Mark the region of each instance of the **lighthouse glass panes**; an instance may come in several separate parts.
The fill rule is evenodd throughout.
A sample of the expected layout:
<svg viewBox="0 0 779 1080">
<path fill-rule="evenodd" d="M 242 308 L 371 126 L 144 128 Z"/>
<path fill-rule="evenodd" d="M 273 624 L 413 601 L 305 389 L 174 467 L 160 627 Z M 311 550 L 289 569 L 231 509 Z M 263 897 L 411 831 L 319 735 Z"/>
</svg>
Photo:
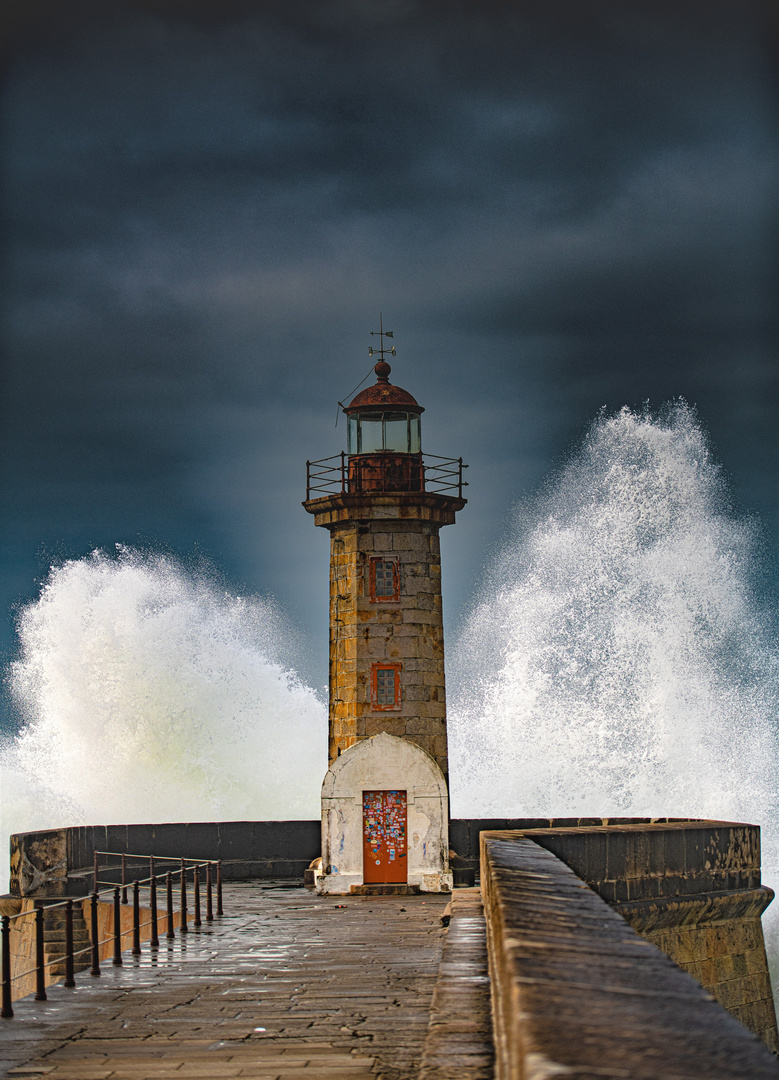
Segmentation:
<svg viewBox="0 0 779 1080">
<path fill-rule="evenodd" d="M 392 414 L 384 414 L 384 449 L 405 452 L 409 451 L 408 416 L 403 414 L 398 415 Z"/>
<path fill-rule="evenodd" d="M 387 412 L 379 414 L 358 414 L 348 417 L 347 438 L 347 451 L 349 455 L 377 453 L 385 451 L 401 453 L 419 453 L 421 449 L 421 433 L 420 416 L 397 412 Z"/>
<path fill-rule="evenodd" d="M 400 664 L 373 664 L 372 669 L 372 705 L 374 709 L 382 711 L 387 710 L 395 710 L 400 708 Z"/>
<path fill-rule="evenodd" d="M 370 586 L 369 593 L 371 602 L 388 602 L 399 601 L 400 597 L 399 590 L 399 568 L 397 559 L 388 559 L 381 557 L 372 557 L 370 563 Z"/>
<path fill-rule="evenodd" d="M 368 453 L 379 452 L 384 450 L 382 434 L 382 419 L 367 418 L 363 418 L 360 422 L 358 435 L 360 443 L 360 453 Z"/>
</svg>

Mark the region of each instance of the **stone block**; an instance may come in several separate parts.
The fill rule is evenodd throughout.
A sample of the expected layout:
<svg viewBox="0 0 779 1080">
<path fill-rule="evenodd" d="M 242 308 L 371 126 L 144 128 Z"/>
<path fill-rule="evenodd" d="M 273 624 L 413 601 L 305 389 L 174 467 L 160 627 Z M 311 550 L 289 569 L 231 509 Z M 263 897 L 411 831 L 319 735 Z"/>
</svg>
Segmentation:
<svg viewBox="0 0 779 1080">
<path fill-rule="evenodd" d="M 428 673 L 441 672 L 443 676 L 443 666 L 439 658 L 431 657 L 421 657 L 419 655 L 409 658 L 404 664 L 404 670 Z"/>
<path fill-rule="evenodd" d="M 429 687 L 414 685 L 406 685 L 404 688 L 404 700 L 409 703 L 423 703 L 429 701 L 430 697 L 430 692 Z"/>
<path fill-rule="evenodd" d="M 419 647 L 418 638 L 415 636 L 401 635 L 392 639 L 388 646 L 389 654 L 396 657 L 411 661 L 415 660 L 418 654 Z M 418 669 L 408 666 L 404 662 L 404 681 L 413 673 Z"/>
<path fill-rule="evenodd" d="M 718 982 L 710 989 L 714 997 L 727 1009 L 743 1006 L 745 1003 L 745 989 L 743 980 L 737 979 L 730 979 L 723 982 Z"/>
<path fill-rule="evenodd" d="M 434 664 L 433 668 L 423 669 L 423 680 L 425 685 L 432 687 L 432 686 L 443 688 L 445 680 L 443 666 Z"/>
<path fill-rule="evenodd" d="M 719 955 L 714 960 L 714 964 L 717 982 L 721 982 L 736 979 L 736 974 L 733 960 L 730 955 Z"/>
<path fill-rule="evenodd" d="M 408 531 L 410 532 L 399 533 L 394 536 L 393 549 L 400 555 L 412 556 L 416 562 L 423 557 L 425 562 L 430 551 L 430 538 L 429 534 Z"/>
<path fill-rule="evenodd" d="M 407 727 L 407 733 L 410 735 L 445 735 L 445 725 L 442 718 L 419 717 L 408 718 Z"/>
<path fill-rule="evenodd" d="M 435 747 L 434 740 L 435 736 L 415 735 L 411 740 L 422 749 L 426 751 L 430 756 L 435 757 L 434 749 Z"/>
<path fill-rule="evenodd" d="M 377 716 L 367 717 L 365 723 L 365 733 L 368 737 L 380 734 L 382 732 L 398 737 L 402 737 L 406 732 L 406 719 L 401 716 L 390 714 L 383 714 Z"/>
<path fill-rule="evenodd" d="M 447 754 L 447 739 L 445 735 L 440 736 L 435 736 L 433 742 L 433 756 L 442 756 Z"/>
<path fill-rule="evenodd" d="M 717 979 L 716 970 L 716 965 L 714 959 L 708 959 L 700 963 L 699 968 L 699 973 L 695 976 L 705 987 L 710 988 L 715 984 Z"/>
<path fill-rule="evenodd" d="M 730 950 L 730 946 L 729 935 L 726 929 L 721 925 L 707 927 L 706 932 L 706 941 L 708 956 L 714 958 L 724 956 L 728 954 Z"/>
<path fill-rule="evenodd" d="M 393 553 L 394 543 L 394 534 L 391 532 L 372 532 L 373 546 L 373 551 L 378 555 L 385 553 L 389 554 Z"/>
<path fill-rule="evenodd" d="M 425 659 L 433 659 L 443 664 L 444 656 L 444 648 L 442 640 L 436 640 L 432 634 L 429 634 L 426 641 L 422 639 L 422 635 L 420 635 L 420 656 Z"/>
<path fill-rule="evenodd" d="M 339 657 L 339 663 L 348 660 L 355 660 L 357 657 L 357 641 L 356 636 L 350 636 L 339 639 L 338 645 Z"/>
<path fill-rule="evenodd" d="M 745 951 L 743 955 L 748 974 L 762 973 L 767 970 L 765 948 L 752 948 Z"/>
<path fill-rule="evenodd" d="M 394 626 L 393 627 L 402 625 L 402 607 L 400 603 L 391 603 L 393 604 L 371 605 L 375 621 L 381 624 Z"/>
</svg>

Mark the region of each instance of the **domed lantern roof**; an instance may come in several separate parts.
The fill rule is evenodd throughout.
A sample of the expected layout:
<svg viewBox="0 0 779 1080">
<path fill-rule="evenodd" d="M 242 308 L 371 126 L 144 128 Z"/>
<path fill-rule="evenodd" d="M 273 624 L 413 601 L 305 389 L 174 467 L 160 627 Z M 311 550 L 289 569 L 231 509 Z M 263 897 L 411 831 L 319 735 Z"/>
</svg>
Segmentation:
<svg viewBox="0 0 779 1080">
<path fill-rule="evenodd" d="M 356 412 L 369 411 L 378 411 L 397 408 L 412 411 L 420 415 L 424 410 L 412 395 L 402 388 L 390 383 L 388 378 L 391 371 L 390 364 L 382 360 L 375 365 L 374 371 L 377 376 L 377 382 L 356 395 L 344 410 L 349 416 Z"/>
</svg>

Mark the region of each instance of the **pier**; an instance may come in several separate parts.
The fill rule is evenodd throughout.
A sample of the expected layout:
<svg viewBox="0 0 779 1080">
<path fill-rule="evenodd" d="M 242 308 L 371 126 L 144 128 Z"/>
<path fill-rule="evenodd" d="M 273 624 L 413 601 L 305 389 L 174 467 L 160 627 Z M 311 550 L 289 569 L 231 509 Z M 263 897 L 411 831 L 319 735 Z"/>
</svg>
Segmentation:
<svg viewBox="0 0 779 1080">
<path fill-rule="evenodd" d="M 47 1000 L 21 997 L 1 1023 L 0 1075 L 77 1080 L 250 1077 L 258 1078 L 373 1077 L 382 1080 L 540 1080 L 569 1072 L 578 1076 L 628 1076 L 635 1080 L 779 1080 L 777 1029 L 760 916 L 774 894 L 760 882 L 759 831 L 754 825 L 716 821 L 635 819 L 618 821 L 528 821 L 520 828 L 485 829 L 483 821 L 456 825 L 465 864 L 480 842 L 480 888 L 458 887 L 449 895 L 382 886 L 388 894 L 319 894 L 288 878 L 258 877 L 245 868 L 276 864 L 254 858 L 228 862 L 223 914 L 185 931 L 182 905 L 179 931 L 121 956 L 104 941 L 100 974 L 78 972 L 75 987 L 50 986 Z M 46 833 L 15 836 L 17 863 L 42 876 L 44 853 L 67 851 L 68 885 L 84 883 L 84 857 L 74 836 Z M 232 836 L 229 823 L 219 827 L 219 845 L 203 854 L 220 859 Z M 153 839 L 159 848 L 167 846 L 166 826 L 158 826 Z"/>
<path fill-rule="evenodd" d="M 3 1023 L 0 1076 L 50 1077 L 54 1080 L 137 1080 L 169 1078 L 333 1078 L 402 1080 L 424 1074 L 434 1080 L 446 1058 L 463 1078 L 492 1076 L 488 1022 L 489 994 L 486 976 L 471 978 L 466 953 L 447 977 L 481 998 L 481 1020 L 470 999 L 458 1038 L 452 1039 L 451 1026 L 440 1015 L 423 1061 L 446 933 L 442 918 L 449 896 L 320 897 L 288 882 L 249 881 L 225 885 L 225 914 L 220 920 L 154 950 L 144 945 L 141 957 L 125 956 L 122 968 L 105 963 L 99 978 L 80 973 L 76 990 L 51 985 L 46 1003 L 27 998 L 15 1003 L 15 1019 Z"/>
</svg>

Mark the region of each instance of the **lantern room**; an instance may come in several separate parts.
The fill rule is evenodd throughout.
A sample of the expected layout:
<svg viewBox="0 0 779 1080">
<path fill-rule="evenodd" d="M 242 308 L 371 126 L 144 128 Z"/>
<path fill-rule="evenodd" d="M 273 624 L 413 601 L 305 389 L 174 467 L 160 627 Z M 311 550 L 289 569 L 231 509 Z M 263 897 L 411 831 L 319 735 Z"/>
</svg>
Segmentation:
<svg viewBox="0 0 779 1080">
<path fill-rule="evenodd" d="M 421 452 L 421 414 L 424 410 L 408 392 L 389 383 L 390 365 L 381 360 L 374 368 L 378 383 L 358 394 L 344 410 L 347 414 L 347 454 L 351 455 L 387 452 L 417 454 Z"/>
<path fill-rule="evenodd" d="M 374 367 L 377 383 L 358 394 L 344 410 L 347 415 L 347 453 L 349 457 L 349 482 L 351 491 L 418 491 L 423 489 L 423 474 L 421 450 L 421 414 L 424 410 L 407 391 L 390 383 L 391 366 L 381 359 Z"/>
</svg>

